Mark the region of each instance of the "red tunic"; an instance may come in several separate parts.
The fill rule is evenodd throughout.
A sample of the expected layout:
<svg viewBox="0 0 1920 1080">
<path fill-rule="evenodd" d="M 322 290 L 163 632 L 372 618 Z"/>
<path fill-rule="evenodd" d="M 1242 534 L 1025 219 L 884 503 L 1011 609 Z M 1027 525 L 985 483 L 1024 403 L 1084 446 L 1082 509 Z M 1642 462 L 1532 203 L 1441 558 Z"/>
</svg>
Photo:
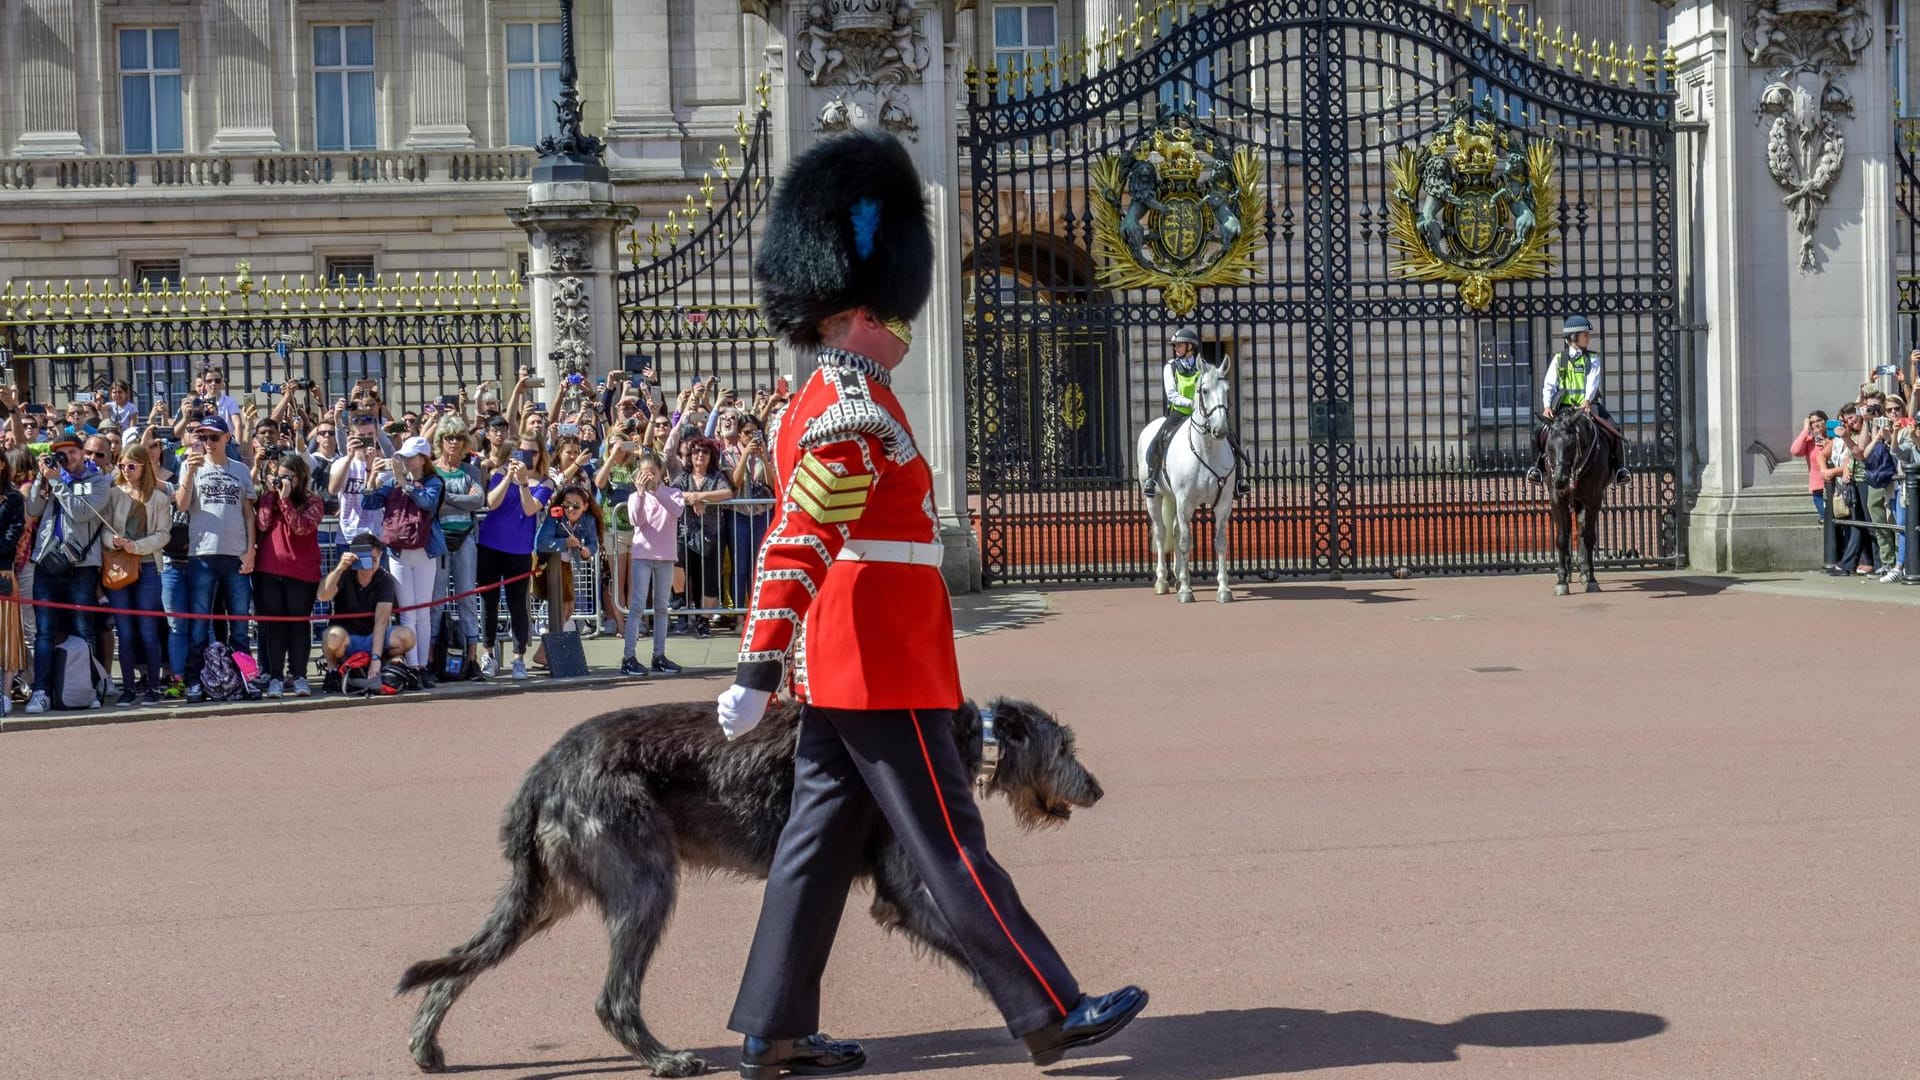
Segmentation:
<svg viewBox="0 0 1920 1080">
<path fill-rule="evenodd" d="M 838 559 L 848 539 L 938 543 L 931 470 L 918 451 L 885 369 L 864 356 L 826 348 L 816 371 L 777 419 L 771 433 L 778 517 L 761 546 L 736 679 L 744 687 L 775 692 L 787 681 L 796 697 L 823 708 L 878 710 L 956 708 L 961 704 L 949 595 L 938 566 Z"/>
</svg>

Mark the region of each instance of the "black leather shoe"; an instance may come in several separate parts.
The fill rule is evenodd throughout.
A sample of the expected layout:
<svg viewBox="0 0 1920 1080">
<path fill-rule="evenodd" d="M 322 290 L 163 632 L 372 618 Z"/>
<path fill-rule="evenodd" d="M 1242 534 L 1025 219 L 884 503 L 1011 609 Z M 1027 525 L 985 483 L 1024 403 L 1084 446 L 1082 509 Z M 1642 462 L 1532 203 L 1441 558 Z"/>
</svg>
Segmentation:
<svg viewBox="0 0 1920 1080">
<path fill-rule="evenodd" d="M 821 1032 L 798 1039 L 764 1039 L 748 1035 L 743 1043 L 740 1073 L 743 1080 L 774 1080 L 786 1076 L 813 1076 L 841 1074 L 857 1070 L 866 1064 L 867 1056 L 858 1042 L 837 1041 Z"/>
<path fill-rule="evenodd" d="M 1056 1063 L 1067 1050 L 1097 1044 L 1116 1034 L 1138 1015 L 1148 1002 L 1148 992 L 1134 986 L 1128 986 L 1101 997 L 1083 996 L 1063 1020 L 1026 1036 L 1025 1041 L 1035 1066 L 1046 1066 Z"/>
</svg>

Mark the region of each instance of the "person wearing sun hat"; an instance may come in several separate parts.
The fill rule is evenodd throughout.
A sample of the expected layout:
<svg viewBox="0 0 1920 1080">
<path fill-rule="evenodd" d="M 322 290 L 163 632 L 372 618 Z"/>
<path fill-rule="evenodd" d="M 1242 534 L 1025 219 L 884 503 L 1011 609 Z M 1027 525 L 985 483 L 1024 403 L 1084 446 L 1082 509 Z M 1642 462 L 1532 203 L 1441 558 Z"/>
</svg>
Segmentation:
<svg viewBox="0 0 1920 1080">
<path fill-rule="evenodd" d="M 429 629 L 434 612 L 422 606 L 434 597 L 434 585 L 446 547 L 439 516 L 446 485 L 432 464 L 432 446 L 425 437 L 414 436 L 404 439 L 391 458 L 376 461 L 363 498 L 364 507 L 381 509 L 381 541 L 388 554 L 388 569 L 395 581 L 400 609 L 400 624 L 412 632 L 413 641 L 405 658 L 408 664 L 421 670 L 423 681 L 431 682 L 432 675 L 425 671 L 431 644 Z"/>
<path fill-rule="evenodd" d="M 175 495 L 176 508 L 189 514 L 190 543 L 186 579 L 188 614 L 201 615 L 215 613 L 217 599 L 224 594 L 226 614 L 245 616 L 251 614 L 251 580 L 256 552 L 257 530 L 255 501 L 257 496 L 250 468 L 228 455 L 232 432 L 225 417 L 208 413 L 189 433 L 189 443 Z M 205 646 L 212 637 L 212 623 L 205 619 L 188 619 L 187 700 L 198 701 L 202 697 L 199 679 Z M 247 622 L 238 619 L 222 622 L 228 644 L 236 651 L 248 651 Z"/>
</svg>

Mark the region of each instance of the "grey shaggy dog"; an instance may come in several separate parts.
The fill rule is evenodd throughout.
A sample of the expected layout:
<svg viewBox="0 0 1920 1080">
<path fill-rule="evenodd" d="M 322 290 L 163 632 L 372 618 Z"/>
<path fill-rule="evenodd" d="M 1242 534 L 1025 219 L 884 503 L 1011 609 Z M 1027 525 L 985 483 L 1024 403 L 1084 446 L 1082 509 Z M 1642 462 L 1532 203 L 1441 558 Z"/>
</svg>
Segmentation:
<svg viewBox="0 0 1920 1080">
<path fill-rule="evenodd" d="M 800 707 L 790 702 L 774 704 L 759 727 L 729 743 L 718 726 L 714 702 L 655 705 L 610 712 L 585 721 L 564 735 L 529 771 L 507 809 L 500 835 L 512 873 L 479 933 L 443 957 L 414 963 L 402 976 L 396 993 L 428 988 L 411 1028 L 410 1051 L 420 1069 L 436 1072 L 445 1066 L 437 1034 L 447 1012 L 472 981 L 588 900 L 599 907 L 611 938 L 609 969 L 595 1009 L 605 1029 L 661 1078 L 698 1075 L 706 1064 L 689 1052 L 668 1050 L 649 1030 L 640 1012 L 641 984 L 671 915 L 683 866 L 765 879 L 790 807 Z M 1099 783 L 1077 759 L 1073 732 L 1031 703 L 998 699 L 990 704 L 1002 755 L 984 791 L 1005 797 L 1023 828 L 1056 825 L 1103 797 Z M 970 968 L 891 828 L 876 814 L 861 875 L 873 888 L 872 916 L 878 924 L 970 973 Z M 983 761 L 980 712 L 970 701 L 954 713 L 953 736 L 971 770 Z"/>
</svg>

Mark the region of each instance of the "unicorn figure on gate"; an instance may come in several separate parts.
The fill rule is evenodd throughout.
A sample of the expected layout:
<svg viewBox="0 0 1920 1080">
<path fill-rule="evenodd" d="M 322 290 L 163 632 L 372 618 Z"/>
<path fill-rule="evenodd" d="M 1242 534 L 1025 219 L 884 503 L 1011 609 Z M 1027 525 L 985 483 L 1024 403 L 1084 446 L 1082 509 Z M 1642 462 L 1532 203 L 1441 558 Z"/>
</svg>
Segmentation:
<svg viewBox="0 0 1920 1080">
<path fill-rule="evenodd" d="M 1217 599 L 1221 604 L 1233 601 L 1228 583 L 1227 530 L 1235 495 L 1244 492 L 1246 483 L 1229 415 L 1231 393 L 1226 362 L 1216 365 L 1194 356 L 1170 396 L 1168 414 L 1148 424 L 1139 437 L 1137 455 L 1150 522 L 1155 568 L 1155 592 L 1164 595 L 1168 590 L 1169 530 L 1177 530 L 1173 571 L 1181 603 L 1193 602 L 1189 568 L 1192 540 L 1192 519 L 1198 507 L 1212 508 L 1217 570 Z"/>
</svg>

